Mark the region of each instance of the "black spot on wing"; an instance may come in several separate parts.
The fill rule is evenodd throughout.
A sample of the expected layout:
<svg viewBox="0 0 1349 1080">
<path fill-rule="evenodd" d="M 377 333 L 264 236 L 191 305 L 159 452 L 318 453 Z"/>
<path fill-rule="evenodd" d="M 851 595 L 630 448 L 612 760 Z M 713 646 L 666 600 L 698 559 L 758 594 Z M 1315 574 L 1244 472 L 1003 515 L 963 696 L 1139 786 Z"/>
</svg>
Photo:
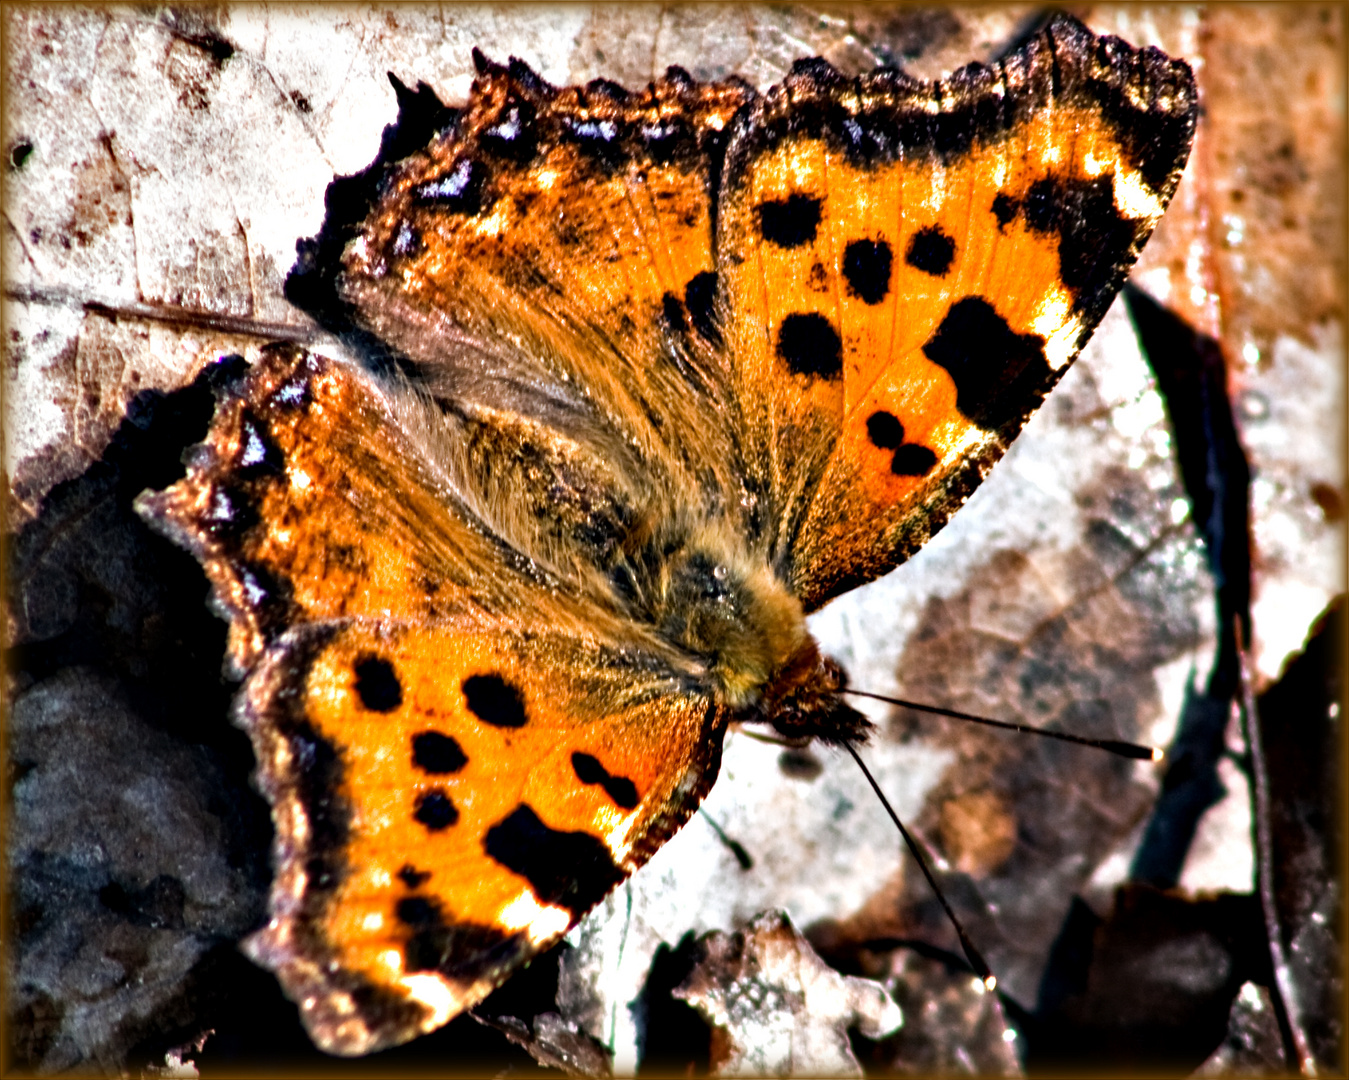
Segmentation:
<svg viewBox="0 0 1349 1080">
<path fill-rule="evenodd" d="M 795 248 L 811 242 L 815 239 L 821 216 L 821 203 L 819 199 L 801 194 L 794 194 L 785 199 L 765 201 L 758 206 L 760 233 L 764 240 L 784 248 Z"/>
<path fill-rule="evenodd" d="M 843 262 L 843 272 L 851 293 L 870 305 L 879 304 L 889 292 L 893 257 L 890 245 L 883 240 L 855 240 L 846 245 Z"/>
<path fill-rule="evenodd" d="M 1053 376 L 1044 354 L 1044 339 L 1036 334 L 1017 335 L 987 301 L 973 295 L 954 304 L 922 350 L 930 360 L 946 369 L 956 384 L 958 410 L 972 422 L 985 429 L 996 429 L 1008 420 L 1025 415 L 1040 398 Z"/>
<path fill-rule="evenodd" d="M 415 766 L 424 772 L 434 774 L 453 774 L 463 769 L 468 761 L 458 741 L 451 736 L 435 731 L 427 731 L 416 734 L 412 739 L 413 761 Z"/>
<path fill-rule="evenodd" d="M 400 899 L 395 906 L 395 917 L 406 926 L 422 927 L 441 922 L 441 910 L 438 902 L 434 897 L 418 896 L 411 896 Z"/>
<path fill-rule="evenodd" d="M 934 277 L 944 277 L 950 268 L 955 252 L 955 241 L 936 226 L 928 226 L 916 232 L 911 238 L 905 256 L 906 263 L 915 268 Z"/>
<path fill-rule="evenodd" d="M 600 839 L 586 832 L 563 832 L 547 827 L 529 806 L 521 804 L 504 819 L 491 827 L 484 838 L 484 850 L 490 858 L 528 881 L 539 902 L 567 907 L 577 919 L 597 903 L 625 877 L 624 873 L 615 865 L 607 848 Z"/>
<path fill-rule="evenodd" d="M 438 832 L 456 824 L 460 814 L 448 794 L 439 789 L 431 789 L 418 795 L 415 801 L 413 817 L 430 831 Z"/>
<path fill-rule="evenodd" d="M 868 439 L 877 447 L 884 450 L 892 450 L 891 470 L 895 475 L 908 476 L 923 476 L 934 467 L 938 459 L 933 451 L 921 445 L 904 442 L 905 433 L 902 423 L 893 414 L 879 409 L 867 419 Z"/>
<path fill-rule="evenodd" d="M 409 971 L 439 971 L 451 977 L 467 973 L 478 974 L 487 969 L 508 967 L 525 951 L 524 939 L 521 933 L 507 934 L 495 928 L 461 921 L 445 914 L 439 901 L 433 897 L 415 895 L 402 898 L 395 905 L 394 913 L 397 920 L 411 932 L 405 944 L 406 966 Z"/>
<path fill-rule="evenodd" d="M 417 870 L 411 863 L 403 865 L 397 873 L 400 880 L 410 889 L 415 889 L 431 878 L 430 872 Z"/>
<path fill-rule="evenodd" d="M 461 687 L 468 709 L 481 721 L 495 727 L 506 728 L 519 728 L 524 726 L 528 720 L 519 691 L 498 675 L 473 675 L 464 680 Z"/>
<path fill-rule="evenodd" d="M 635 785 L 627 778 L 609 773 L 598 759 L 591 755 L 575 751 L 570 757 L 575 773 L 582 783 L 589 785 L 600 785 L 613 802 L 622 809 L 632 810 L 638 805 L 639 799 Z"/>
<path fill-rule="evenodd" d="M 370 653 L 358 658 L 353 666 L 356 692 L 364 708 L 370 711 L 382 713 L 392 712 L 401 706 L 403 699 L 402 687 L 391 663 L 383 658 Z"/>
<path fill-rule="evenodd" d="M 842 342 L 837 332 L 824 315 L 817 313 L 794 313 L 785 317 L 779 328 L 776 352 L 793 374 L 832 379 L 839 377 L 842 371 Z"/>
<path fill-rule="evenodd" d="M 893 450 L 903 444 L 904 430 L 902 423 L 891 413 L 884 411 L 877 411 L 870 416 L 867 421 L 868 436 L 871 442 L 880 449 Z"/>
<path fill-rule="evenodd" d="M 995 197 L 991 205 L 991 209 L 997 220 L 1000 230 L 1004 229 L 1016 216 L 1020 208 L 1020 204 L 1005 193 L 1000 192 Z"/>
<path fill-rule="evenodd" d="M 718 281 L 716 272 L 704 271 L 693 276 L 686 285 L 684 302 L 695 329 L 707 342 L 718 345 L 722 339 L 716 323 L 714 302 Z"/>
<path fill-rule="evenodd" d="M 910 443 L 901 446 L 896 449 L 892 459 L 891 470 L 895 475 L 920 477 L 927 474 L 937 464 L 937 456 L 930 448 L 917 444 Z"/>
<path fill-rule="evenodd" d="M 687 322 L 684 316 L 683 306 L 674 294 L 667 291 L 662 295 L 662 313 L 669 328 L 676 332 L 683 332 L 687 330 Z"/>
<path fill-rule="evenodd" d="M 1088 180 L 1047 177 L 1033 184 L 1024 199 L 1023 211 L 1027 227 L 1036 232 L 1058 234 L 1060 275 L 1065 286 L 1074 294 L 1077 308 L 1094 312 L 1113 297 L 1127 268 L 1132 262 L 1143 231 L 1140 223 L 1120 215 L 1115 206 L 1113 173 Z"/>
</svg>

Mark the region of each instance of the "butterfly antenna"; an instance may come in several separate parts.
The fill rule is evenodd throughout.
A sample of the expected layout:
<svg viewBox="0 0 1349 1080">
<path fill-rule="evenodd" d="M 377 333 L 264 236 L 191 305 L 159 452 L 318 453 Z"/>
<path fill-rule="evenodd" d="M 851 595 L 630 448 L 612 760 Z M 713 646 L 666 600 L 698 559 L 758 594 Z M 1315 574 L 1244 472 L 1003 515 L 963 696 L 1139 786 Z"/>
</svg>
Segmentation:
<svg viewBox="0 0 1349 1080">
<path fill-rule="evenodd" d="M 1165 753 L 1160 747 L 1146 746 L 1119 740 L 1093 739 L 1062 732 L 1052 731 L 1032 726 L 995 720 L 944 708 L 858 690 L 844 688 L 842 693 L 871 699 L 914 710 L 1022 733 L 1032 734 L 1100 749 L 1133 760 L 1161 761 Z"/>
<path fill-rule="evenodd" d="M 844 742 L 844 746 L 852 756 L 905 841 L 909 850 L 917 862 L 933 892 L 941 904 L 947 917 L 957 934 L 967 960 L 987 991 L 994 991 L 998 982 L 981 954 L 969 938 L 935 879 L 923 854 L 852 743 Z"/>
</svg>

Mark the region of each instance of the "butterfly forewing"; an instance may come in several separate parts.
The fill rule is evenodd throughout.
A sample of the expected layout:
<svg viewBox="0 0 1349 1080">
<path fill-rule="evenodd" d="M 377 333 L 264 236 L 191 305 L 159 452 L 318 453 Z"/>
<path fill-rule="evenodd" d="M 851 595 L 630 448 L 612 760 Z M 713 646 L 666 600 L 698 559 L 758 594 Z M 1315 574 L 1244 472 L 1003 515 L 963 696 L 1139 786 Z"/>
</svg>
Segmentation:
<svg viewBox="0 0 1349 1080">
<path fill-rule="evenodd" d="M 344 259 L 336 292 L 381 339 L 417 365 L 429 389 L 462 408 L 502 401 L 501 382 L 528 380 L 552 387 L 549 401 L 515 401 L 560 434 L 587 440 L 624 472 L 639 513 L 669 514 L 668 493 L 704 490 L 712 501 L 736 489 L 734 427 L 724 422 L 728 405 L 715 355 L 713 227 L 720 162 L 732 117 L 755 93 L 738 80 L 700 86 L 678 71 L 636 95 L 601 80 L 584 87 L 552 88 L 519 63 L 506 67 L 481 61 L 473 98 L 454 130 L 394 167 Z M 477 349 L 446 348 L 445 329 L 485 342 Z"/>
<path fill-rule="evenodd" d="M 1137 52 L 1111 39 L 1099 42 L 1074 22 L 1061 20 L 997 66 L 965 68 L 943 84 L 920 84 L 892 71 L 847 80 L 822 61 L 807 61 L 738 117 L 724 173 L 719 253 L 735 337 L 732 352 L 738 397 L 750 406 L 752 456 L 771 463 L 776 512 L 775 549 L 807 610 L 890 569 L 924 542 L 976 486 L 1072 360 L 1103 314 L 1175 190 L 1194 129 L 1195 99 L 1187 68 L 1153 50 Z"/>
</svg>

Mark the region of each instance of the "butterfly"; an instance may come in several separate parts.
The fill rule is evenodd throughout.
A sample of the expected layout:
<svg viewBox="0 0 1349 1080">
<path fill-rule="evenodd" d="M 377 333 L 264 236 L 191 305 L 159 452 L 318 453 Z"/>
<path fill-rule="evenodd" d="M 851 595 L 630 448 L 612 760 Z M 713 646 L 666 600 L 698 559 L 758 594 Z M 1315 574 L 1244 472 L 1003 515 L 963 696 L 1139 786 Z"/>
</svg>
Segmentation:
<svg viewBox="0 0 1349 1080">
<path fill-rule="evenodd" d="M 845 700 L 846 674 L 810 637 L 804 618 L 833 598 L 894 568 L 930 538 L 978 485 L 1089 338 L 1175 192 L 1195 128 L 1197 92 L 1186 64 L 1091 32 L 1064 14 L 1000 61 L 924 84 L 890 68 L 848 79 L 822 60 L 799 60 L 783 82 L 761 94 L 737 78 L 701 84 L 678 68 L 638 93 L 604 81 L 554 88 L 517 60 L 501 66 L 475 53 L 477 78 L 463 110 L 393 80 L 401 108 L 370 168 L 330 186 L 323 230 L 301 245 L 286 295 L 343 339 L 360 364 L 280 344 L 216 368 L 216 417 L 178 484 L 138 499 L 140 514 L 200 559 L 229 627 L 229 661 L 242 680 L 235 715 L 251 736 L 276 827 L 270 921 L 245 943 L 251 956 L 277 974 L 319 1047 L 361 1055 L 428 1032 L 474 1004 L 567 931 L 681 827 L 715 780 L 727 725 L 759 722 L 786 738 L 860 744 L 870 723 Z"/>
</svg>

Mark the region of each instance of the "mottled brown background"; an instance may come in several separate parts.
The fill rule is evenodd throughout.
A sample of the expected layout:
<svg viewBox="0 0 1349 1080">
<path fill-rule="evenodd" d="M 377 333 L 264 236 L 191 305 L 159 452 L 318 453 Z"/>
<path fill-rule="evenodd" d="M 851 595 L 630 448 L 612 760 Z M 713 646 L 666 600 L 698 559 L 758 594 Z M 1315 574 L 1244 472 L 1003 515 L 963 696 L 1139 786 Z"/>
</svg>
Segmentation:
<svg viewBox="0 0 1349 1080">
<path fill-rule="evenodd" d="M 224 716 L 231 688 L 218 676 L 223 626 L 204 611 L 205 585 L 190 560 L 145 534 L 127 507 L 138 490 L 173 480 L 181 447 L 201 436 L 209 406 L 198 396 L 168 398 L 214 357 L 280 337 L 331 347 L 280 292 L 298 238 L 318 230 L 328 180 L 367 165 L 396 109 L 385 72 L 431 84 L 452 104 L 468 93 L 471 48 L 524 58 L 555 84 L 604 77 L 636 87 L 674 63 L 705 79 L 735 72 L 766 88 L 799 56 L 821 54 L 849 72 L 893 61 L 926 78 L 999 53 L 1036 18 L 1034 7 L 573 6 L 414 8 L 5 8 L 4 370 L 9 672 L 9 1003 L 19 1059 L 43 1069 L 141 1067 L 215 1027 L 199 1060 L 312 1060 L 268 977 L 237 957 L 232 943 L 262 917 L 268 870 L 266 810 L 248 788 L 248 747 Z M 1193 679 L 1201 686 L 1214 656 L 1212 585 L 1175 468 L 1168 418 L 1119 305 L 1067 380 L 968 508 L 910 566 L 822 612 L 814 629 L 863 686 L 1010 718 L 1166 743 Z M 1259 679 L 1271 684 L 1343 583 L 1344 35 L 1338 6 L 1148 7 L 1074 6 L 1092 28 L 1186 57 L 1196 68 L 1204 109 L 1188 175 L 1133 280 L 1221 345 L 1233 408 L 1252 469 L 1253 624 Z M 657 1005 L 650 958 L 687 931 L 732 930 L 760 909 L 782 905 L 835 964 L 886 980 L 909 1019 L 900 1041 L 859 1048 L 871 1068 L 1016 1068 L 1008 1025 L 1030 1040 L 1033 1023 L 974 995 L 944 958 L 857 945 L 899 936 L 950 949 L 952 940 L 850 763 L 817 752 L 798 761 L 734 735 L 708 815 L 755 859 L 747 872 L 701 818 L 579 930 L 558 963 L 560 1021 L 540 1024 L 537 1002 L 502 1006 L 534 1041 L 585 1047 L 609 1045 L 621 1071 L 681 1045 L 680 1013 Z M 1240 969 L 1252 872 L 1249 787 L 1232 759 L 1216 766 L 1227 795 L 1204 814 L 1174 895 L 1116 904 L 1161 780 L 1153 769 L 892 716 L 883 711 L 872 763 L 919 834 L 953 863 L 952 896 L 1016 1003 L 1045 1015 L 1043 972 L 1078 904 L 1103 922 L 1096 975 L 1160 1003 L 1187 976 L 1194 984 L 1171 1020 L 1198 1030 L 1217 1006 L 1220 1036 Z M 1252 1005 L 1234 1023 L 1213 1067 L 1263 1058 L 1270 1030 Z M 1081 993 L 1073 1031 L 1102 1030 L 1131 1006 Z M 464 1020 L 432 1052 L 508 1054 Z M 1335 915 L 1339 893 L 1322 889 L 1299 911 Z M 1306 975 L 1317 1010 L 1331 978 Z M 1332 870 L 1306 855 L 1304 878 Z M 1210 1050 L 1185 1044 L 1194 1065 Z"/>
</svg>

